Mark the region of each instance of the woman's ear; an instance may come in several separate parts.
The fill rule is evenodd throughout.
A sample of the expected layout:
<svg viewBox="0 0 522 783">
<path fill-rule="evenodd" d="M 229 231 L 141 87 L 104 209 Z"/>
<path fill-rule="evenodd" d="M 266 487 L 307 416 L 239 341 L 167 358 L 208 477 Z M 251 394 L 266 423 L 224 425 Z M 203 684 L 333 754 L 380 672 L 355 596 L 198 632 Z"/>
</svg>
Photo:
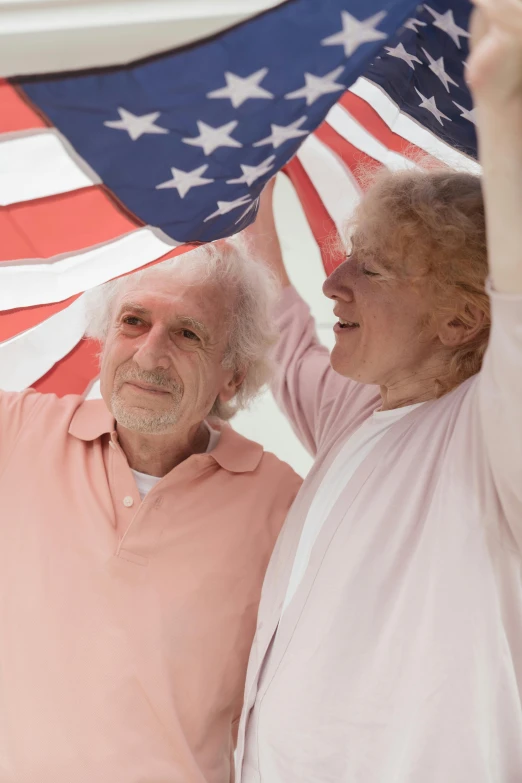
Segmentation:
<svg viewBox="0 0 522 783">
<path fill-rule="evenodd" d="M 473 340 L 484 326 L 485 318 L 484 312 L 476 306 L 467 304 L 463 312 L 447 317 L 439 323 L 438 336 L 442 344 L 447 347 L 457 347 Z"/>
</svg>

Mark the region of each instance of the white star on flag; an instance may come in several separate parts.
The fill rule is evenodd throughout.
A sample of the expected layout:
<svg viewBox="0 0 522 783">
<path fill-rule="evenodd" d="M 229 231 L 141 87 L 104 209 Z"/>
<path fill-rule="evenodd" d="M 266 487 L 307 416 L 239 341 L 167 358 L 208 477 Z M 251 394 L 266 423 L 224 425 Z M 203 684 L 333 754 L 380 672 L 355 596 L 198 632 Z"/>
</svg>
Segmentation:
<svg viewBox="0 0 522 783">
<path fill-rule="evenodd" d="M 200 135 L 196 137 L 185 138 L 181 139 L 184 143 L 202 147 L 205 155 L 211 155 L 217 148 L 222 146 L 238 148 L 243 146 L 240 142 L 230 137 L 230 133 L 237 127 L 238 121 L 232 121 L 217 128 L 213 128 L 202 121 L 197 120 L 197 124 Z"/>
<path fill-rule="evenodd" d="M 350 57 L 361 44 L 387 38 L 385 33 L 374 29 L 382 20 L 386 16 L 386 12 L 382 11 L 369 18 L 360 21 L 353 16 L 347 11 L 343 10 L 341 13 L 343 29 L 339 32 L 325 38 L 320 43 L 327 46 L 340 45 L 344 46 L 345 57 Z"/>
<path fill-rule="evenodd" d="M 442 117 L 450 121 L 452 119 L 448 117 L 439 110 L 436 105 L 435 99 L 433 96 L 428 99 L 415 87 L 415 90 L 419 96 L 422 100 L 419 106 L 429 111 L 437 120 L 443 126 Z"/>
<path fill-rule="evenodd" d="M 118 112 L 121 119 L 117 121 L 106 121 L 103 123 L 106 127 L 127 131 L 132 141 L 136 140 L 145 134 L 165 134 L 170 133 L 168 129 L 155 125 L 155 121 L 159 118 L 161 112 L 155 112 L 144 115 L 135 115 L 122 107 L 118 107 Z"/>
<path fill-rule="evenodd" d="M 395 47 L 385 47 L 385 49 L 390 56 L 403 60 L 412 70 L 416 70 L 412 62 L 416 62 L 422 65 L 422 62 L 419 58 L 412 54 L 408 53 L 402 43 L 400 43 Z"/>
<path fill-rule="evenodd" d="M 189 192 L 192 187 L 200 186 L 214 182 L 215 180 L 201 177 L 209 165 L 205 164 L 198 168 L 188 172 L 172 167 L 171 166 L 172 179 L 166 181 L 157 185 L 155 189 L 176 188 L 181 198 L 183 198 Z"/>
<path fill-rule="evenodd" d="M 252 166 L 244 164 L 240 164 L 243 175 L 239 178 L 227 180 L 227 184 L 246 184 L 250 187 L 256 179 L 264 175 L 271 169 L 273 168 L 273 161 L 275 160 L 275 156 L 271 155 L 256 166 Z"/>
<path fill-rule="evenodd" d="M 217 203 L 218 209 L 213 213 L 204 219 L 204 223 L 205 222 L 219 215 L 224 215 L 233 210 L 253 200 L 247 195 L 243 195 L 243 196 L 233 201 L 218 201 Z"/>
<path fill-rule="evenodd" d="M 426 23 L 421 21 L 414 18 L 410 18 L 404 23 L 404 27 L 413 31 L 417 33 L 418 31 L 416 25 L 421 26 L 427 26 L 427 24 Z"/>
<path fill-rule="evenodd" d="M 454 101 L 453 100 L 454 105 L 462 112 L 461 115 L 463 118 L 475 124 L 476 122 L 475 109 L 468 110 L 463 107 Z"/>
<path fill-rule="evenodd" d="M 212 91 L 207 94 L 207 98 L 226 98 L 230 100 L 234 108 L 238 108 L 242 103 L 251 98 L 261 98 L 270 99 L 275 97 L 272 93 L 260 86 L 260 83 L 268 73 L 268 68 L 265 67 L 247 77 L 241 77 L 230 72 L 225 72 L 225 78 L 227 86 Z"/>
<path fill-rule="evenodd" d="M 470 38 L 470 34 L 464 29 L 458 26 L 455 22 L 452 10 L 448 10 L 443 14 L 441 14 L 431 8 L 427 5 L 425 5 L 426 10 L 434 17 L 433 25 L 448 34 L 451 39 L 452 39 L 459 49 L 461 48 L 460 37 Z"/>
<path fill-rule="evenodd" d="M 344 70 L 344 66 L 341 66 L 321 77 L 308 73 L 304 73 L 305 82 L 304 86 L 296 90 L 285 95 L 286 99 L 306 98 L 306 103 L 308 107 L 320 97 L 327 94 L 346 90 L 345 85 L 336 83 L 335 80 Z"/>
<path fill-rule="evenodd" d="M 450 83 L 457 87 L 458 83 L 451 78 L 445 71 L 443 57 L 441 57 L 437 60 L 434 60 L 428 52 L 423 47 L 422 50 L 429 62 L 429 69 L 438 77 L 445 87 L 448 93 L 450 91 L 449 86 Z"/>
<path fill-rule="evenodd" d="M 298 129 L 302 123 L 306 121 L 306 116 L 303 116 L 287 126 L 280 126 L 276 124 L 271 124 L 271 135 L 253 144 L 254 147 L 270 144 L 276 149 L 288 140 L 301 137 L 307 135 L 309 131 L 300 130 Z"/>
</svg>

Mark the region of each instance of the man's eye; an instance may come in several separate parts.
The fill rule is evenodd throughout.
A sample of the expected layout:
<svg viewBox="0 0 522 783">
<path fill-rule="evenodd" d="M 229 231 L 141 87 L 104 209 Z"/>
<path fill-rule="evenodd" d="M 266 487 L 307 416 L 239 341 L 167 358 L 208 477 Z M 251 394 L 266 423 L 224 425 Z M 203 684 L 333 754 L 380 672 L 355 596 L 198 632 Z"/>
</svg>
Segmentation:
<svg viewBox="0 0 522 783">
<path fill-rule="evenodd" d="M 185 329 L 181 331 L 181 334 L 186 338 L 193 341 L 197 341 L 200 339 L 199 338 L 195 333 L 190 330 L 186 329 Z"/>
<path fill-rule="evenodd" d="M 364 275 L 372 277 L 373 276 L 379 276 L 379 273 L 375 272 L 372 271 L 365 268 L 363 268 L 362 271 Z"/>
<path fill-rule="evenodd" d="M 138 318 L 134 316 L 128 316 L 124 318 L 123 317 L 123 322 L 128 325 L 135 326 L 137 326 L 141 324 L 141 320 Z"/>
</svg>

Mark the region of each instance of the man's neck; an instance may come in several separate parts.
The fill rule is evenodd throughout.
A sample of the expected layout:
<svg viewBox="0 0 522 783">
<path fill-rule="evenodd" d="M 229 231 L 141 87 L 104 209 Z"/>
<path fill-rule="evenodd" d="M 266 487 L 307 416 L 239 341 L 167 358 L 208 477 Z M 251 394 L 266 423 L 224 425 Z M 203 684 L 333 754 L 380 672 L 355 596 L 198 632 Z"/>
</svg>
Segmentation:
<svg viewBox="0 0 522 783">
<path fill-rule="evenodd" d="M 136 432 L 117 425 L 118 438 L 121 446 L 127 458 L 129 466 L 135 470 L 152 476 L 163 477 L 175 467 L 193 454 L 205 452 L 208 446 L 209 438 L 209 430 L 203 422 L 191 428 L 189 432 L 171 433 L 164 435 L 152 435 Z"/>
</svg>

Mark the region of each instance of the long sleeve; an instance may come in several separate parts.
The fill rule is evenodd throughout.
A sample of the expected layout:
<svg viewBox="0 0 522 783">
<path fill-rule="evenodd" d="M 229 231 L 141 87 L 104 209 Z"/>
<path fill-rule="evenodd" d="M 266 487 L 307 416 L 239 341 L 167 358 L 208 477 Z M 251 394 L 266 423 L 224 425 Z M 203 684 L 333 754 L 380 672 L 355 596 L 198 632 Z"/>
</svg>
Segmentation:
<svg viewBox="0 0 522 783">
<path fill-rule="evenodd" d="M 276 401 L 291 423 L 299 439 L 312 454 L 316 454 L 324 438 L 336 425 L 345 427 L 363 410 L 371 411 L 372 403 L 379 399 L 376 387 L 362 385 L 339 375 L 331 368 L 328 349 L 319 342 L 310 309 L 291 286 L 283 290 L 277 309 L 276 319 L 281 334 L 274 355 L 276 370 L 271 389 Z"/>
<path fill-rule="evenodd" d="M 503 294 L 490 290 L 492 313 L 492 327 L 489 344 L 480 375 L 478 387 L 479 412 L 486 452 L 499 500 L 518 546 L 522 552 L 522 296 Z"/>
</svg>

